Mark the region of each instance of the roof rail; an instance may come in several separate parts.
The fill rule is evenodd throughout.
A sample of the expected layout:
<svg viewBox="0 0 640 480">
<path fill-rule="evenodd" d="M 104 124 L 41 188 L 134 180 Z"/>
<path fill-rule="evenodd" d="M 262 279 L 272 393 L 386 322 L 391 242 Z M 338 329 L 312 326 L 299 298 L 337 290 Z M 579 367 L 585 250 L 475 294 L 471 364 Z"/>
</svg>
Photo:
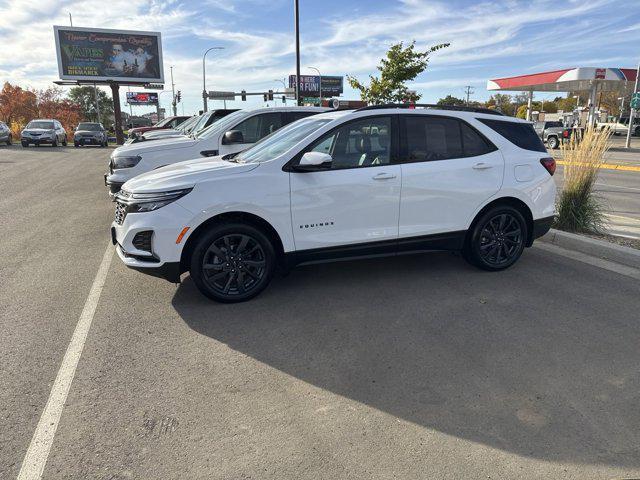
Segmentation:
<svg viewBox="0 0 640 480">
<path fill-rule="evenodd" d="M 391 103 L 389 104 L 372 105 L 360 108 L 354 111 L 361 111 L 382 109 L 395 108 L 407 108 L 405 109 L 422 108 L 458 111 L 462 111 L 471 112 L 504 116 L 504 114 L 496 110 L 479 107 L 473 107 L 450 105 L 424 104 L 410 104 L 406 103 L 396 104 Z"/>
</svg>

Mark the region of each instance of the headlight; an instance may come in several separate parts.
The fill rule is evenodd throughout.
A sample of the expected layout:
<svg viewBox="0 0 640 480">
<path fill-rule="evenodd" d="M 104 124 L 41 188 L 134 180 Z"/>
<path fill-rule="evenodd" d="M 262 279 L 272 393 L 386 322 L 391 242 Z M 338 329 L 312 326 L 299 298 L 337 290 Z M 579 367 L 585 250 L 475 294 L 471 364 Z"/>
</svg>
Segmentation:
<svg viewBox="0 0 640 480">
<path fill-rule="evenodd" d="M 112 165 L 114 169 L 129 168 L 136 166 L 140 161 L 142 157 L 138 155 L 136 156 L 117 156 L 112 158 Z"/>
<path fill-rule="evenodd" d="M 115 195 L 115 200 L 120 203 L 124 204 L 128 213 L 147 212 L 154 211 L 175 201 L 191 192 L 192 188 L 182 189 L 163 192 L 145 193 L 133 193 L 122 190 Z"/>
</svg>

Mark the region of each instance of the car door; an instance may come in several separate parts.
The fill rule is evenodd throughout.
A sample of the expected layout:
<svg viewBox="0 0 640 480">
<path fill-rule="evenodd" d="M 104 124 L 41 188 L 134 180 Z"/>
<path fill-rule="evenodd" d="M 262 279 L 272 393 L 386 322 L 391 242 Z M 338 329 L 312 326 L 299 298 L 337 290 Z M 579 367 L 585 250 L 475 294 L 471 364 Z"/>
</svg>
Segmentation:
<svg viewBox="0 0 640 480">
<path fill-rule="evenodd" d="M 234 143 L 225 143 L 224 136 L 222 138 L 219 153 L 221 155 L 238 152 L 248 148 L 259 140 L 282 127 L 285 122 L 283 112 L 270 112 L 266 113 L 258 113 L 240 122 L 228 130 L 237 130 L 242 133 L 243 141 Z"/>
<path fill-rule="evenodd" d="M 389 115 L 367 117 L 342 124 L 318 139 L 296 157 L 288 168 L 290 179 L 292 226 L 296 250 L 324 249 L 340 246 L 361 246 L 368 254 L 383 253 L 379 250 L 395 249 L 397 240 L 401 174 L 400 167 L 396 162 L 394 134 L 395 129 L 395 119 Z M 316 170 L 300 172 L 295 169 L 303 153 L 309 151 L 328 153 L 333 157 L 331 163 L 324 164 Z M 365 251 L 353 248 L 354 256 Z"/>
<path fill-rule="evenodd" d="M 402 115 L 400 124 L 401 140 L 400 159 L 402 167 L 402 189 L 400 210 L 399 239 L 414 237 L 450 232 L 460 232 L 467 229 L 474 213 L 484 203 L 501 188 L 504 170 L 504 159 L 498 149 L 487 139 L 468 123 L 457 118 L 431 115 Z"/>
</svg>

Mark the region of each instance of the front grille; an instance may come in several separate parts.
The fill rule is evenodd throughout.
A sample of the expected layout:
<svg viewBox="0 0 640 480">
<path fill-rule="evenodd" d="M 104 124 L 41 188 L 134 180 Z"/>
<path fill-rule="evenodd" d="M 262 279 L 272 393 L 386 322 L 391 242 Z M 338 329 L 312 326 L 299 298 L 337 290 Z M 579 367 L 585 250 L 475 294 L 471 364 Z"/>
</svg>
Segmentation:
<svg viewBox="0 0 640 480">
<path fill-rule="evenodd" d="M 139 250 L 146 251 L 152 254 L 151 242 L 153 231 L 143 231 L 137 233 L 132 240 L 132 244 Z"/>
<path fill-rule="evenodd" d="M 126 207 L 125 205 L 121 203 L 116 201 L 115 204 L 115 213 L 114 220 L 116 224 L 121 225 L 122 225 L 125 219 L 126 215 Z"/>
</svg>

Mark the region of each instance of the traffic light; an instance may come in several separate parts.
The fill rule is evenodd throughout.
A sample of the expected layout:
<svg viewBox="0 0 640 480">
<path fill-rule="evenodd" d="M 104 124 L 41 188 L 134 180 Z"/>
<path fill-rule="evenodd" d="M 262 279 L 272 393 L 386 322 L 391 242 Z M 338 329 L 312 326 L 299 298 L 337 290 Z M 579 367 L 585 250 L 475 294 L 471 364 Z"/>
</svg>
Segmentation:
<svg viewBox="0 0 640 480">
<path fill-rule="evenodd" d="M 179 103 L 181 100 L 181 92 L 179 89 L 176 95 L 176 103 Z"/>
<path fill-rule="evenodd" d="M 241 92 L 241 99 L 242 101 L 246 101 L 246 92 L 247 91 L 243 90 Z"/>
<path fill-rule="evenodd" d="M 263 97 L 264 102 L 267 102 L 268 100 L 268 95 L 269 94 L 265 93 L 264 92 Z"/>
<path fill-rule="evenodd" d="M 282 103 L 285 104 L 286 104 L 286 97 L 284 94 L 282 97 Z"/>
<path fill-rule="evenodd" d="M 268 93 L 268 100 L 273 100 L 274 98 L 273 90 L 269 90 Z"/>
</svg>

